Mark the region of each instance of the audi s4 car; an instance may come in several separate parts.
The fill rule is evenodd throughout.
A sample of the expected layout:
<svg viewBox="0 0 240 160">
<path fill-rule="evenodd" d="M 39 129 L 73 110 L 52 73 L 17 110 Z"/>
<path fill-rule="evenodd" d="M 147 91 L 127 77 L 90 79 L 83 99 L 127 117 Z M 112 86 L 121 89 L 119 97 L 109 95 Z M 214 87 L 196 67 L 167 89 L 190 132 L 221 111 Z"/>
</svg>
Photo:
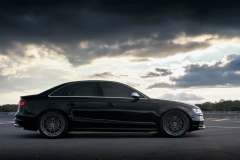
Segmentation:
<svg viewBox="0 0 240 160">
<path fill-rule="evenodd" d="M 172 101 L 150 98 L 139 91 L 125 84 L 117 82 L 109 81 L 92 80 L 90 81 L 78 81 L 65 83 L 57 86 L 35 95 L 21 96 L 18 106 L 18 111 L 15 116 L 15 127 L 21 127 L 27 130 L 35 131 L 39 130 L 42 135 L 48 138 L 59 138 L 64 136 L 67 132 L 74 131 L 124 131 L 131 132 L 140 131 L 145 132 L 156 131 L 168 137 L 181 137 L 187 132 L 204 129 L 204 121 L 202 112 L 199 107 L 193 105 Z"/>
</svg>

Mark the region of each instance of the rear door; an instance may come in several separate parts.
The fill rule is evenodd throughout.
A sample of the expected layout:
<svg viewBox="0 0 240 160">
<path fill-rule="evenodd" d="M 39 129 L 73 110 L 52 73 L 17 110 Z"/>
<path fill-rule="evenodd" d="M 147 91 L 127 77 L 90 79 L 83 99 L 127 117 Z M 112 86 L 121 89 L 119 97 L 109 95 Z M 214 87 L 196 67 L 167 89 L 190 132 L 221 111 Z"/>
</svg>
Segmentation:
<svg viewBox="0 0 240 160">
<path fill-rule="evenodd" d="M 101 96 L 99 93 L 99 83 L 95 82 L 78 82 L 68 86 L 68 87 L 65 91 L 62 97 L 62 102 L 63 104 L 70 113 L 68 113 L 72 115 L 72 119 L 78 127 L 83 129 L 86 128 L 97 128 L 102 127 L 101 125 L 104 121 L 104 116 L 103 112 L 104 110 L 102 101 Z"/>
</svg>

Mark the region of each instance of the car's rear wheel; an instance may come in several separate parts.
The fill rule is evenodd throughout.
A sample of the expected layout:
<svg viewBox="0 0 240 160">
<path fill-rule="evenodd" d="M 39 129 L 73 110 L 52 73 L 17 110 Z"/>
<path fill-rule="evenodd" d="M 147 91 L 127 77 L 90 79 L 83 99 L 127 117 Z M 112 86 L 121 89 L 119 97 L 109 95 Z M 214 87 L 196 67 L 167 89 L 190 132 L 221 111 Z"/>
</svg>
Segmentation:
<svg viewBox="0 0 240 160">
<path fill-rule="evenodd" d="M 66 118 L 61 112 L 52 110 L 50 111 L 48 111 L 41 115 L 38 122 L 38 126 L 40 133 L 44 136 L 48 138 L 58 138 L 62 137 L 67 133 L 68 129 L 68 122 Z"/>
<path fill-rule="evenodd" d="M 168 137 L 180 137 L 182 136 L 188 131 L 190 123 L 188 118 L 186 114 L 184 112 L 177 110 L 173 110 L 164 114 L 160 121 L 160 128 L 163 134 Z"/>
</svg>

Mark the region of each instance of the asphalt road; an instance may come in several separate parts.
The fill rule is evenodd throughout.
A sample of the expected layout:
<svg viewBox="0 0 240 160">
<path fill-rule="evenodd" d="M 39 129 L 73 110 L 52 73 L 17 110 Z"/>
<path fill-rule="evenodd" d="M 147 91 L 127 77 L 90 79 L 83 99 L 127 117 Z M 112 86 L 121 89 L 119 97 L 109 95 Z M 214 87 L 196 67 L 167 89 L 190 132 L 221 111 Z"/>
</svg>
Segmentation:
<svg viewBox="0 0 240 160">
<path fill-rule="evenodd" d="M 39 132 L 28 131 L 18 128 L 13 127 L 13 121 L 0 121 L 0 160 L 9 159 L 19 160 L 36 159 L 56 159 L 60 160 L 65 159 L 92 159 L 96 159 L 100 160 L 107 159 L 117 159 L 121 160 L 126 159 L 147 159 L 161 159 L 165 160 L 170 159 L 198 159 L 217 160 L 240 159 L 240 119 L 230 120 L 213 119 L 211 120 L 205 120 L 206 129 L 205 130 L 188 133 L 183 138 L 166 138 L 154 132 L 146 133 L 131 133 L 81 132 L 70 132 L 64 139 L 46 139 L 41 136 Z"/>
</svg>

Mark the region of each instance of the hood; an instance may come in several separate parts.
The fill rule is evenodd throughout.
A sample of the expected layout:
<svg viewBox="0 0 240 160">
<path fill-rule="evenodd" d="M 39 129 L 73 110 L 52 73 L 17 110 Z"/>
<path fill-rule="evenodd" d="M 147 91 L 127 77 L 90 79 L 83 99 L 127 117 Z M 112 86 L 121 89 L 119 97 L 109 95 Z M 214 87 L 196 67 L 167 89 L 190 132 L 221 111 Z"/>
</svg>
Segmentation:
<svg viewBox="0 0 240 160">
<path fill-rule="evenodd" d="M 177 105 L 184 106 L 193 107 L 191 108 L 199 109 L 199 107 L 194 105 L 189 104 L 178 101 L 173 101 L 167 100 L 157 99 L 151 98 L 150 101 L 150 103 L 154 104 L 159 103 L 166 105 Z"/>
</svg>

